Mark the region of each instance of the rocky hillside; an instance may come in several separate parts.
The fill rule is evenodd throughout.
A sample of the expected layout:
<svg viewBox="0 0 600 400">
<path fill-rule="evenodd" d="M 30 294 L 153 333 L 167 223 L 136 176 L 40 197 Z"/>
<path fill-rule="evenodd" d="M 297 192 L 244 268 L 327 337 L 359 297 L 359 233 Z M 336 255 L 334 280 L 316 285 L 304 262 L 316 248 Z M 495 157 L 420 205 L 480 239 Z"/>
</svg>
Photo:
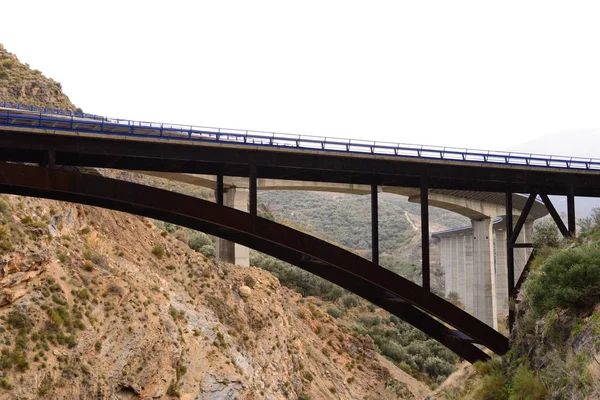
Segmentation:
<svg viewBox="0 0 600 400">
<path fill-rule="evenodd" d="M 370 336 L 355 333 L 326 312 L 318 300 L 304 297 L 280 284 L 277 278 L 258 268 L 244 268 L 218 263 L 190 247 L 189 231 L 158 228 L 155 222 L 141 217 L 75 204 L 14 196 L 0 195 L 0 380 L 0 399 L 231 399 L 393 399 L 397 398 L 420 399 L 429 393 L 428 388 L 379 355 Z M 64 108 L 74 107 L 60 91 L 60 86 L 18 62 L 16 58 L 2 49 L 0 67 L 0 100 Z"/>
<path fill-rule="evenodd" d="M 0 315 L 3 342 L 0 361 L 3 371 L 1 398 L 166 398 L 172 396 L 184 399 L 250 398 L 396 398 L 394 392 L 422 396 L 427 389 L 378 356 L 370 339 L 341 329 L 332 317 L 321 312 L 298 294 L 281 286 L 276 278 L 257 268 L 245 268 L 215 263 L 187 246 L 187 239 L 181 230 L 172 234 L 159 230 L 147 219 L 86 206 L 11 196 L 2 196 L 2 291 Z"/>
<path fill-rule="evenodd" d="M 28 64 L 21 63 L 16 56 L 8 52 L 0 42 L 0 102 L 12 102 L 38 106 L 72 110 L 77 109 L 63 92 L 60 84 L 51 79 L 46 78 L 39 70 L 31 69 Z"/>
</svg>

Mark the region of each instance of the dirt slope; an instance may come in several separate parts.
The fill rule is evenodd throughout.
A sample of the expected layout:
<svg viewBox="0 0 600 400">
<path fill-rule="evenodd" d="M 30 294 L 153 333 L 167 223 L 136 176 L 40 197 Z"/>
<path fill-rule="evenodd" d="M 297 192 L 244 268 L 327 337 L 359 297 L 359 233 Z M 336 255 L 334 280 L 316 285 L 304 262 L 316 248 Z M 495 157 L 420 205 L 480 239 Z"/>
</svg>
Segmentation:
<svg viewBox="0 0 600 400">
<path fill-rule="evenodd" d="M 4 378 L 0 398 L 167 398 L 169 394 L 184 399 L 253 398 L 345 398 L 350 399 L 423 398 L 428 389 L 375 353 L 371 339 L 365 336 L 356 336 L 338 326 L 333 318 L 304 301 L 299 294 L 280 286 L 278 280 L 262 270 L 215 263 L 188 247 L 183 232 L 168 233 L 157 229 L 148 219 L 92 207 L 14 196 L 2 196 L 2 268 L 0 317 L 3 321 L 2 365 Z"/>
<path fill-rule="evenodd" d="M 281 286 L 276 278 L 261 269 L 219 264 L 188 247 L 186 233 L 161 231 L 148 219 L 92 207 L 39 199 L 0 195 L 0 399 L 284 399 L 421 399 L 430 392 L 425 385 L 412 378 L 375 352 L 372 340 L 338 324 L 312 300 Z M 20 62 L 0 45 L 0 100 L 71 109 L 76 108 L 61 91 L 60 85 Z"/>
</svg>

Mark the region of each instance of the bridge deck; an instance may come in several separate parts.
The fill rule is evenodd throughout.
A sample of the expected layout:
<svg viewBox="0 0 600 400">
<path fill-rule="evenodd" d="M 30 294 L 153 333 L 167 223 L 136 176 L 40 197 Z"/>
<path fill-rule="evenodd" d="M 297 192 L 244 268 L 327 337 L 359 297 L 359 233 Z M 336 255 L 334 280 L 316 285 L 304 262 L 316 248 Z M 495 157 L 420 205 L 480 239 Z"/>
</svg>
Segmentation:
<svg viewBox="0 0 600 400">
<path fill-rule="evenodd" d="M 0 125 L 16 127 L 29 127 L 56 131 L 99 134 L 115 136 L 169 140 L 188 142 L 213 142 L 226 144 L 260 146 L 281 149 L 313 150 L 360 155 L 388 156 L 412 159 L 492 164 L 538 168 L 552 168 L 574 170 L 600 171 L 600 160 L 589 158 L 466 149 L 381 142 L 361 140 L 261 132 L 245 130 L 203 127 L 138 121 L 111 118 L 88 114 L 81 114 L 65 111 L 7 103 L 0 103 Z"/>
</svg>

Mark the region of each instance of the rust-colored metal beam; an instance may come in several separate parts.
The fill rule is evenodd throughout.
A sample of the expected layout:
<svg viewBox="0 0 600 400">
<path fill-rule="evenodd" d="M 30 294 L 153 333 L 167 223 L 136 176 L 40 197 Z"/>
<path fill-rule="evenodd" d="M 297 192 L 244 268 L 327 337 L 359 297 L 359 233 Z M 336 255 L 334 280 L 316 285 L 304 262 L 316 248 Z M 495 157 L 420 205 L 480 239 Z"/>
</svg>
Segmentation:
<svg viewBox="0 0 600 400">
<path fill-rule="evenodd" d="M 506 192 L 505 197 L 506 211 L 505 215 L 506 221 L 506 235 L 507 261 L 508 295 L 508 324 L 509 332 L 511 332 L 514 325 L 515 317 L 515 292 L 514 288 L 515 284 L 514 267 L 515 267 L 514 256 L 514 249 L 512 240 L 513 232 L 513 208 L 512 201 L 513 197 L 511 192 Z"/>
<path fill-rule="evenodd" d="M 413 283 L 383 268 L 374 268 L 372 262 L 336 246 L 288 227 L 258 217 L 254 225 L 248 213 L 181 194 L 133 183 L 87 174 L 15 164 L 0 163 L 0 191 L 11 193 L 82 203 L 133 213 L 163 220 L 207 232 L 272 255 L 292 263 L 348 289 L 389 310 L 450 348 L 462 357 L 470 361 L 488 358 L 471 341 L 485 346 L 500 355 L 509 350 L 507 338 L 459 308 Z M 436 318 L 461 331 L 470 340 L 461 340 L 459 335 L 449 334 L 448 327 L 436 320 Z"/>
<path fill-rule="evenodd" d="M 420 194 L 421 227 L 422 259 L 422 288 L 428 292 L 430 291 L 430 254 L 429 231 L 429 216 L 428 179 L 426 173 L 422 173 L 421 177 Z"/>
<path fill-rule="evenodd" d="M 569 236 L 574 237 L 576 236 L 576 224 L 575 207 L 575 203 L 574 188 L 571 184 L 568 189 L 567 198 L 567 202 L 568 224 L 568 228 Z"/>
<path fill-rule="evenodd" d="M 216 177 L 216 202 L 219 206 L 224 204 L 224 179 L 223 174 L 219 173 Z"/>
<path fill-rule="evenodd" d="M 251 164 L 249 171 L 249 210 L 250 216 L 252 221 L 256 220 L 257 216 L 257 168 L 255 164 Z"/>
<path fill-rule="evenodd" d="M 371 222 L 372 244 L 372 260 L 375 265 L 379 266 L 379 238 L 378 197 L 378 184 L 371 184 Z"/>
<path fill-rule="evenodd" d="M 533 191 L 526 202 L 524 207 L 521 212 L 521 214 L 513 230 L 512 234 L 509 238 L 509 242 L 512 244 L 516 243 L 516 241 L 520 233 L 522 228 L 525 223 L 531 209 L 535 201 L 537 195 L 537 191 Z M 510 213 L 512 216 L 512 209 Z"/>
</svg>

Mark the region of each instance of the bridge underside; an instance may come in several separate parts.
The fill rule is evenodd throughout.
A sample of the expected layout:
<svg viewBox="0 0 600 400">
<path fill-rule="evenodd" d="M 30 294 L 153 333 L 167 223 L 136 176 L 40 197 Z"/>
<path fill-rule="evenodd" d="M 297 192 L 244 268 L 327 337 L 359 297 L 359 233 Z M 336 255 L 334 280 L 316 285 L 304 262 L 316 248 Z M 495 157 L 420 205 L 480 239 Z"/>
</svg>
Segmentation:
<svg viewBox="0 0 600 400">
<path fill-rule="evenodd" d="M 471 362 L 489 357 L 475 344 L 481 344 L 497 354 L 504 354 L 508 349 L 508 339 L 479 320 L 425 289 L 355 254 L 311 236 L 274 222 L 228 207 L 192 197 L 143 185 L 78 172 L 37 167 L 20 164 L 0 163 L 0 192 L 75 202 L 122 211 L 158 219 L 206 232 L 249 247 L 278 258 L 304 269 L 351 291 L 394 314 L 443 344 L 463 358 Z"/>
</svg>

